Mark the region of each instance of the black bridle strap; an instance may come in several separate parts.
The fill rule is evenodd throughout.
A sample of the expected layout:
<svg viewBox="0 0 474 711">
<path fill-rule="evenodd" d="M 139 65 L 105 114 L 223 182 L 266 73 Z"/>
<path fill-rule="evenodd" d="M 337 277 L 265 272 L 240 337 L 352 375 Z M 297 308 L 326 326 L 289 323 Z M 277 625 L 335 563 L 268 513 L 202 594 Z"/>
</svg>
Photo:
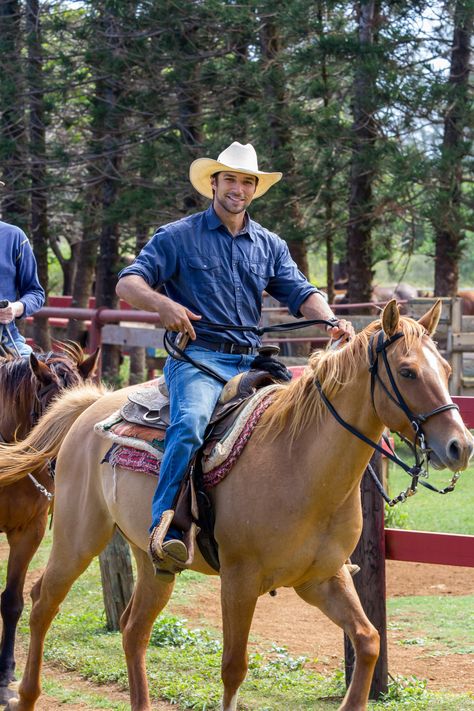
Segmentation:
<svg viewBox="0 0 474 711">
<path fill-rule="evenodd" d="M 412 476 L 416 467 L 410 467 L 393 452 L 391 451 L 387 451 L 379 444 L 369 438 L 352 425 L 344 420 L 339 414 L 332 404 L 328 399 L 323 390 L 320 381 L 315 377 L 314 383 L 323 401 L 327 408 L 339 424 L 341 425 L 348 431 L 359 439 L 363 441 L 375 450 L 381 453 L 399 466 Z"/>
<path fill-rule="evenodd" d="M 407 416 L 416 432 L 421 432 L 421 426 L 432 416 L 447 410 L 455 409 L 459 411 L 459 407 L 454 403 L 450 403 L 440 406 L 429 412 L 416 415 L 410 410 L 397 385 L 391 369 L 386 351 L 390 345 L 404 335 L 400 332 L 389 338 L 385 338 L 385 334 L 382 330 L 379 334 L 377 345 L 375 351 L 377 355 L 373 357 L 373 342 L 372 338 L 369 346 L 370 350 L 371 394 L 373 406 L 375 410 L 374 394 L 375 380 L 377 380 L 387 395 Z M 395 397 L 390 392 L 381 379 L 378 370 L 378 355 L 380 352 L 382 355 L 386 371 Z"/>
</svg>

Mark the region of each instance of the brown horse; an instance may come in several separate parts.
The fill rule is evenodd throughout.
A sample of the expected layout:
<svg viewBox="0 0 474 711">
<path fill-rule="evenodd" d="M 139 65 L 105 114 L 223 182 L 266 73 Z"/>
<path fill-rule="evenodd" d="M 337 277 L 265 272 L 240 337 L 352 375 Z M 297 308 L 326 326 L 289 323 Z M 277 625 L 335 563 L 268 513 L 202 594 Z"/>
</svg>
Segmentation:
<svg viewBox="0 0 474 711">
<path fill-rule="evenodd" d="M 23 589 L 28 566 L 44 535 L 53 489 L 53 479 L 45 467 L 36 472 L 30 472 L 28 477 L 6 486 L 0 480 L 0 531 L 6 534 L 10 548 L 9 553 L 6 586 L 1 598 L 1 613 L 3 624 L 0 657 L 0 703 L 8 697 L 7 686 L 14 677 L 14 647 L 17 624 L 23 608 Z M 3 442 L 10 442 L 24 438 L 50 403 L 63 389 L 83 382 L 93 371 L 98 353 L 86 358 L 81 348 L 72 343 L 60 344 L 56 352 L 31 355 L 30 359 L 10 357 L 0 359 L 0 395 L 2 403 L 0 414 L 0 437 Z"/>
<path fill-rule="evenodd" d="M 258 597 L 281 586 L 293 587 L 306 602 L 318 607 L 350 636 L 356 653 L 354 673 L 340 710 L 363 711 L 367 706 L 368 693 L 379 648 L 378 634 L 365 615 L 344 562 L 356 547 L 362 524 L 359 484 L 373 449 L 342 427 L 327 410 L 315 386 L 316 378 L 341 417 L 376 442 L 386 426 L 411 438 L 414 432 L 405 411 L 423 414 L 423 430 L 434 466 L 458 471 L 466 468 L 474 443 L 446 389 L 449 369 L 430 338 L 440 317 L 439 302 L 418 322 L 401 316 L 394 300 L 385 307 L 383 315 L 340 350 L 315 352 L 300 379 L 281 386 L 230 475 L 212 491 L 216 515 L 215 535 L 219 545 L 224 646 L 222 663 L 223 711 L 236 711 L 238 690 L 246 675 L 248 634 Z M 85 391 L 81 409 L 81 388 L 61 396 L 21 446 L 0 448 L 0 467 L 9 482 L 22 477 L 33 462 L 42 463 L 59 449 L 53 546 L 45 572 L 32 591 L 33 605 L 30 620 L 31 639 L 27 663 L 17 699 L 9 701 L 8 711 L 33 711 L 41 690 L 40 681 L 44 636 L 73 582 L 107 544 L 117 526 L 131 543 L 137 564 L 137 585 L 121 621 L 133 711 L 151 710 L 145 667 L 145 654 L 153 623 L 172 595 L 173 583 L 156 578 L 147 551 L 151 501 L 155 487 L 153 477 L 101 463 L 110 444 L 94 433 L 94 424 L 113 413 L 127 398 L 127 389 L 103 396 Z M 382 338 L 385 354 L 379 353 L 379 378 L 375 383 L 372 402 L 368 352 L 374 359 Z M 192 568 L 206 574 L 214 574 L 197 551 Z M 407 409 L 401 410 L 399 395 Z M 96 403 L 84 411 L 95 396 Z"/>
</svg>

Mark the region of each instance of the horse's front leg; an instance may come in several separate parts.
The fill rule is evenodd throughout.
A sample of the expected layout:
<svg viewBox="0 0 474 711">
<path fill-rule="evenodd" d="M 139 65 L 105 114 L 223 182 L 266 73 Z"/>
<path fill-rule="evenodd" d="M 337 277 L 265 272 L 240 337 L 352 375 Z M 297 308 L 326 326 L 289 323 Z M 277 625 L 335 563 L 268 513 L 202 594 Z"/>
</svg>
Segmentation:
<svg viewBox="0 0 474 711">
<path fill-rule="evenodd" d="M 318 607 L 334 622 L 341 627 L 351 640 L 355 653 L 355 664 L 351 682 L 339 711 L 366 711 L 370 687 L 375 666 L 379 653 L 379 634 L 365 615 L 350 575 L 344 565 L 336 576 L 321 584 L 310 582 L 294 588 L 299 596 L 307 602 Z"/>
<path fill-rule="evenodd" d="M 28 567 L 44 535 L 47 519 L 47 509 L 44 514 L 39 516 L 27 527 L 16 530 L 7 535 L 10 548 L 7 571 L 6 586 L 1 598 L 0 608 L 3 625 L 0 658 L 0 703 L 6 703 L 11 694 L 7 690 L 9 683 L 14 680 L 15 660 L 14 652 L 17 626 L 24 607 L 23 591 Z"/>
<path fill-rule="evenodd" d="M 238 692 L 247 672 L 248 666 L 247 643 L 251 624 L 258 596 L 257 579 L 248 570 L 234 565 L 231 569 L 221 569 L 221 598 L 223 629 L 223 650 L 221 674 L 224 690 L 221 711 L 236 711 Z"/>
<path fill-rule="evenodd" d="M 168 602 L 174 587 L 174 582 L 161 581 L 159 577 L 155 575 L 152 564 L 146 553 L 132 545 L 133 550 L 137 565 L 137 580 L 134 592 L 120 620 L 123 647 L 126 657 L 129 682 L 131 707 L 132 711 L 150 711 L 151 707 L 146 672 L 145 656 L 153 625 L 157 615 L 161 612 Z"/>
</svg>

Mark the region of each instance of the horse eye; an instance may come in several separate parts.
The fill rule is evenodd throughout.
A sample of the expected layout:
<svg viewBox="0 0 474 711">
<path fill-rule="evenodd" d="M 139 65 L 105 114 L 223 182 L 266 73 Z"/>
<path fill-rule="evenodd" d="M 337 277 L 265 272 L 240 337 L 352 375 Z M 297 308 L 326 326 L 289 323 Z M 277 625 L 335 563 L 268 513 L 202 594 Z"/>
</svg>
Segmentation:
<svg viewBox="0 0 474 711">
<path fill-rule="evenodd" d="M 402 368 L 399 372 L 402 377 L 410 379 L 416 379 L 416 372 L 408 368 Z"/>
</svg>

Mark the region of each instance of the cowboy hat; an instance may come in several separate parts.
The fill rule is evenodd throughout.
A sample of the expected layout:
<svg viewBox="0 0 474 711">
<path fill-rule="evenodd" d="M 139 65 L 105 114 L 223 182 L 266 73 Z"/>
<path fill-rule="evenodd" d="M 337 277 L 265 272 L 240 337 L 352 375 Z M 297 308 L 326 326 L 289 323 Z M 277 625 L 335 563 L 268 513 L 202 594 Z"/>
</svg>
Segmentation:
<svg viewBox="0 0 474 711">
<path fill-rule="evenodd" d="M 209 199 L 213 198 L 210 179 L 213 174 L 223 171 L 236 172 L 256 176 L 258 180 L 254 198 L 260 197 L 273 185 L 281 179 L 283 173 L 277 172 L 271 173 L 259 171 L 257 157 L 254 147 L 250 144 L 243 145 L 238 142 L 234 142 L 221 153 L 217 159 L 201 158 L 192 162 L 189 172 L 190 182 L 198 192 Z"/>
</svg>

